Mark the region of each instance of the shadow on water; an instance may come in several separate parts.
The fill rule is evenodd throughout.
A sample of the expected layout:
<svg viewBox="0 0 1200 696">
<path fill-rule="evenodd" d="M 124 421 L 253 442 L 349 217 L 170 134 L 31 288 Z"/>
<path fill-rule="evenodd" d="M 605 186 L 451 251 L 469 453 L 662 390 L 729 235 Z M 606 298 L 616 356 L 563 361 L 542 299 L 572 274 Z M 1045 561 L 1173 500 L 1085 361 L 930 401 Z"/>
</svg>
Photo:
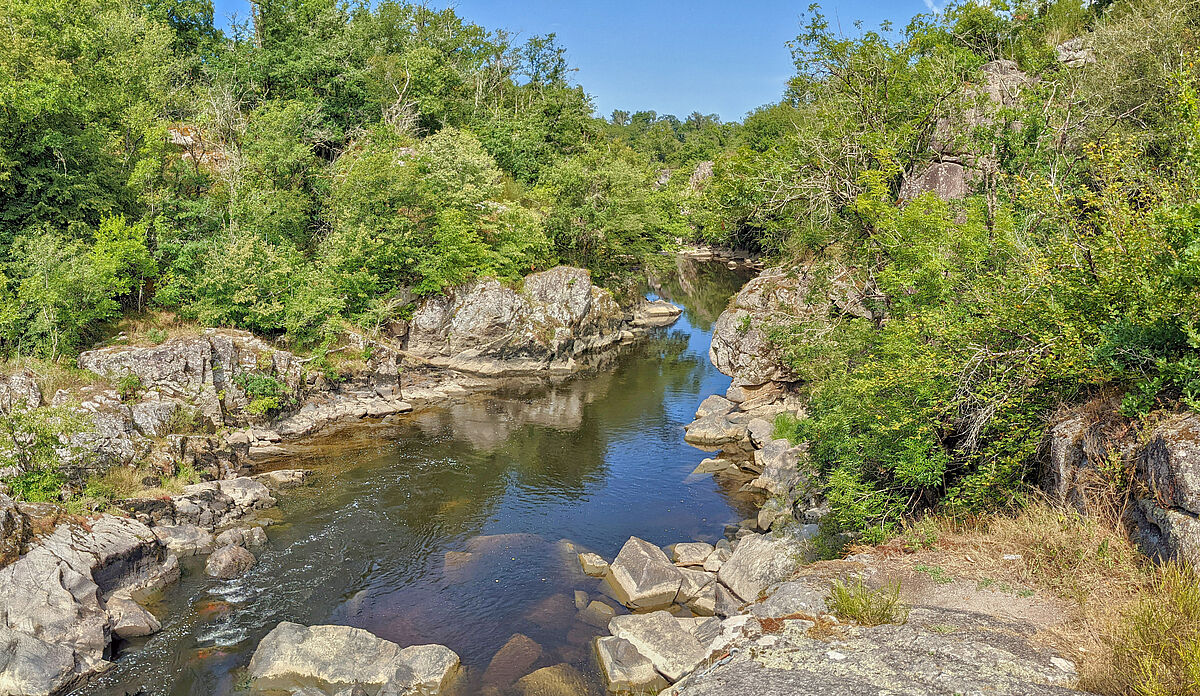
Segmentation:
<svg viewBox="0 0 1200 696">
<path fill-rule="evenodd" d="M 579 572 L 576 552 L 589 549 L 611 558 L 631 534 L 662 544 L 691 539 L 716 541 L 726 524 L 748 515 L 750 503 L 706 476 L 689 476 L 705 454 L 684 444 L 681 433 L 703 397 L 724 391 L 730 382 L 708 362 L 709 327 L 746 276 L 713 264 L 712 268 L 686 268 L 687 278 L 658 282 L 664 293 L 687 309 L 680 321 L 624 353 L 609 370 L 550 387 L 511 389 L 448 407 L 423 410 L 387 423 L 355 424 L 306 443 L 298 456 L 282 465 L 315 469 L 314 485 L 283 494 L 257 566 L 244 577 L 226 583 L 206 578 L 199 558 L 186 561 L 184 576 L 152 609 L 165 618 L 160 634 L 122 646 L 116 667 L 79 694 L 230 694 L 244 692 L 243 668 L 261 637 L 280 621 L 355 625 L 403 645 L 441 642 L 457 652 L 469 670 L 463 693 L 477 693 L 489 661 L 515 632 L 531 637 L 543 650 L 530 669 L 567 662 L 596 681 L 590 640 L 602 632 L 575 619 L 574 589 L 596 596 L 598 583 Z"/>
</svg>

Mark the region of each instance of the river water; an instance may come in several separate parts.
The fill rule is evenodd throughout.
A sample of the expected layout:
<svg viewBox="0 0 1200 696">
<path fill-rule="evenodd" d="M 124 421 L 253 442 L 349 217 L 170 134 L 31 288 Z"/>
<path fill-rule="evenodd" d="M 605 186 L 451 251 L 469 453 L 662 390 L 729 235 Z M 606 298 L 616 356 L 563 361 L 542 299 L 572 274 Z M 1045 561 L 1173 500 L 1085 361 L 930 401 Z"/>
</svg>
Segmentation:
<svg viewBox="0 0 1200 696">
<path fill-rule="evenodd" d="M 557 385 L 513 389 L 452 406 L 420 410 L 386 423 L 353 425 L 313 440 L 283 466 L 315 469 L 313 485 L 283 493 L 255 568 L 238 580 L 218 581 L 205 576 L 199 559 L 184 562 L 184 578 L 151 607 L 163 620 L 164 630 L 148 639 L 120 645 L 116 668 L 76 694 L 217 695 L 245 693 L 244 669 L 259 640 L 280 621 L 358 626 L 402 645 L 442 643 L 458 653 L 467 669 L 460 693 L 509 693 L 506 681 L 483 675 L 496 652 L 517 632 L 539 643 L 542 652 L 528 669 L 568 662 L 599 686 L 589 640 L 605 632 L 576 620 L 575 589 L 599 598 L 598 582 L 581 574 L 575 554 L 588 549 L 611 559 L 631 534 L 661 545 L 688 540 L 717 541 L 726 525 L 749 515 L 751 503 L 707 476 L 689 475 L 705 454 L 683 443 L 683 429 L 705 395 L 724 392 L 730 383 L 707 360 L 712 322 L 748 276 L 720 265 L 682 261 L 655 285 L 656 292 L 686 308 L 681 320 L 621 354 L 608 369 Z"/>
</svg>

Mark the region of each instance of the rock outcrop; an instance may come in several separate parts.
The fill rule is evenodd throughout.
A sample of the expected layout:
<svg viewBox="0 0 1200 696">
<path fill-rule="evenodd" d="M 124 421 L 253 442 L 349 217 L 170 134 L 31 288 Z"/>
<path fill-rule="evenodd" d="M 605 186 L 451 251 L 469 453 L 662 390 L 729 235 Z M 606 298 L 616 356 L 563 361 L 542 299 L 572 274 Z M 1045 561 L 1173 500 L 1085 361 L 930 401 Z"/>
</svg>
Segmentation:
<svg viewBox="0 0 1200 696">
<path fill-rule="evenodd" d="M 639 315 L 627 316 L 610 293 L 592 284 L 587 270 L 563 266 L 527 276 L 519 289 L 507 287 L 493 279 L 479 280 L 423 302 L 412 316 L 404 349 L 436 366 L 489 377 L 518 375 L 567 374 L 577 370 L 596 354 L 621 342 L 625 331 L 674 321 L 661 305 L 648 303 Z"/>
<path fill-rule="evenodd" d="M 927 192 L 932 192 L 943 200 L 953 200 L 962 198 L 970 193 L 972 184 L 989 171 L 994 170 L 995 164 L 989 153 L 980 153 L 975 143 L 976 134 L 981 130 L 991 130 L 1004 125 L 997 123 L 1001 109 L 1015 107 L 1019 102 L 1021 92 L 1035 82 L 1034 78 L 1019 69 L 1018 64 L 1010 60 L 994 60 L 980 67 L 980 83 L 967 86 L 963 92 L 963 106 L 960 113 L 944 116 L 938 120 L 930 146 L 935 160 L 923 168 L 910 172 L 902 182 L 900 197 L 905 202 Z"/>
<path fill-rule="evenodd" d="M 850 272 L 843 270 L 825 274 L 820 283 L 815 282 L 816 269 L 804 268 L 789 270 L 776 267 L 765 270 L 745 285 L 718 319 L 714 327 L 709 357 L 717 369 L 733 378 L 734 386 L 752 387 L 774 382 L 793 382 L 798 378 L 786 364 L 779 349 L 771 339 L 771 331 L 778 327 L 826 319 L 835 313 L 867 318 L 875 318 L 866 302 L 871 296 L 870 289 L 859 288 L 853 283 Z"/>
<path fill-rule="evenodd" d="M 1114 497 L 1111 482 L 1113 462 L 1124 463 L 1132 473 L 1132 504 L 1127 512 L 1127 522 L 1135 539 L 1146 553 L 1160 559 L 1180 558 L 1200 564 L 1200 415 L 1188 412 L 1168 417 L 1138 441 L 1116 413 L 1116 402 L 1087 404 L 1059 416 L 1048 431 L 1049 455 L 1042 477 L 1043 487 L 1059 502 L 1070 506 L 1086 515 L 1110 515 L 1121 510 L 1121 501 Z"/>
<path fill-rule="evenodd" d="M 306 626 L 282 621 L 259 644 L 247 670 L 256 691 L 280 691 L 307 695 L 318 693 L 330 696 L 355 687 L 366 687 L 373 693 L 392 696 L 437 696 L 453 682 L 459 671 L 459 658 L 454 652 L 441 645 L 422 645 L 403 648 L 363 630 L 346 626 Z"/>
<path fill-rule="evenodd" d="M 149 589 L 178 577 L 178 562 L 167 556 L 151 530 L 135 520 L 104 515 L 84 526 L 78 523 L 63 524 L 29 552 L 0 571 L 0 642 L 8 648 L 0 660 L 0 693 L 23 694 L 50 694 L 108 668 L 106 653 L 112 635 L 141 634 L 155 629 L 156 620 L 130 600 L 129 592 Z"/>
</svg>

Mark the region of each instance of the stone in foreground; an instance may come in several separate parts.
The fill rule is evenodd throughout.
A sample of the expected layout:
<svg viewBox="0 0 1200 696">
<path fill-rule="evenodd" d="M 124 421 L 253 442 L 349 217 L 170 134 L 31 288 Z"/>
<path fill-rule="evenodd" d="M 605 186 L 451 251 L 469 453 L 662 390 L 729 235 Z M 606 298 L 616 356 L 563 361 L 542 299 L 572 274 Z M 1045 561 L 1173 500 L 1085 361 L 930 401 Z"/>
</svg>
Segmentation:
<svg viewBox="0 0 1200 696">
<path fill-rule="evenodd" d="M 598 660 L 609 692 L 622 693 L 656 693 L 668 687 L 667 682 L 655 669 L 652 663 L 645 657 L 627 640 L 613 636 L 597 638 L 595 644 Z"/>
<path fill-rule="evenodd" d="M 543 651 L 542 646 L 525 635 L 518 633 L 512 636 L 492 658 L 483 676 L 483 684 L 502 688 L 510 686 L 529 670 L 541 656 Z"/>
<path fill-rule="evenodd" d="M 619 616 L 613 618 L 609 626 L 613 636 L 627 640 L 636 650 L 653 664 L 656 670 L 672 682 L 678 680 L 696 668 L 707 656 L 707 652 L 694 635 L 683 627 L 678 619 L 665 611 L 656 611 L 651 613 Z"/>
<path fill-rule="evenodd" d="M 579 672 L 566 663 L 540 669 L 518 680 L 516 685 L 518 693 L 522 696 L 592 696 L 594 691 Z"/>
<path fill-rule="evenodd" d="M 636 537 L 631 537 L 623 547 L 610 567 L 606 580 L 620 602 L 633 609 L 650 609 L 668 606 L 674 601 L 682 581 L 682 574 L 657 546 Z"/>
<path fill-rule="evenodd" d="M 672 549 L 672 560 L 676 565 L 685 566 L 691 566 L 702 565 L 709 555 L 714 549 L 713 545 L 703 542 L 682 542 L 674 545 Z"/>
<path fill-rule="evenodd" d="M 283 621 L 259 643 L 247 669 L 256 691 L 291 691 L 313 686 L 331 692 L 358 686 L 376 688 L 380 695 L 410 696 L 439 694 L 453 681 L 458 672 L 459 658 L 454 652 L 441 645 L 412 646 L 402 649 L 396 644 L 378 637 L 364 630 L 345 626 L 304 626 Z"/>
</svg>

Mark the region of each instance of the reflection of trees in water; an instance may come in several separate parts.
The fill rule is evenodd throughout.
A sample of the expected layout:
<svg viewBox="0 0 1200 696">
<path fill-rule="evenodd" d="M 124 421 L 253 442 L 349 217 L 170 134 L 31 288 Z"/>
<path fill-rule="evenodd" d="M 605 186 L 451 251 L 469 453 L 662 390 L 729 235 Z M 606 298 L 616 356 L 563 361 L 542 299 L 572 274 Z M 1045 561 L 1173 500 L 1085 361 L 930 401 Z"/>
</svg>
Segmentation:
<svg viewBox="0 0 1200 696">
<path fill-rule="evenodd" d="M 674 270 L 650 277 L 649 281 L 652 289 L 661 297 L 684 307 L 688 312 L 688 318 L 695 327 L 707 332 L 720 314 L 727 306 L 728 302 L 753 275 L 753 270 L 740 266 L 736 269 L 730 269 L 724 263 L 699 260 L 678 255 Z"/>
</svg>

